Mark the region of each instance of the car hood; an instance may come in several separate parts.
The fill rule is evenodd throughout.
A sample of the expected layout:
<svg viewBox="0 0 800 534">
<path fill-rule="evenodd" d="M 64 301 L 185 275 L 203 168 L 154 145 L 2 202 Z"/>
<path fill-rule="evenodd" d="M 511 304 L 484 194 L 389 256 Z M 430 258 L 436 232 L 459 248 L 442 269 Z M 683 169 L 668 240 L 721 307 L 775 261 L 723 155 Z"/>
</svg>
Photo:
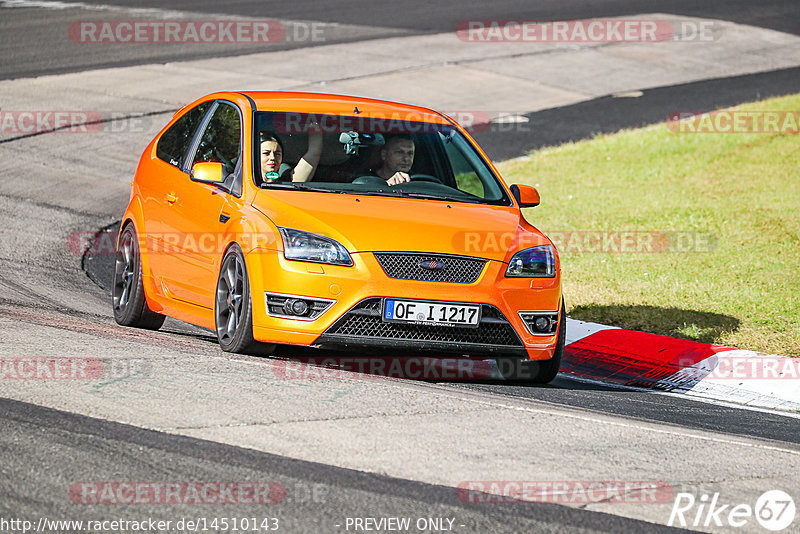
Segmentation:
<svg viewBox="0 0 800 534">
<path fill-rule="evenodd" d="M 508 262 L 512 254 L 522 248 L 551 243 L 546 237 L 522 219 L 517 208 L 476 204 L 360 195 L 272 190 L 257 191 L 252 205 L 278 226 L 292 228 L 323 235 L 338 240 L 351 252 L 395 251 L 432 252 L 467 255 Z"/>
</svg>

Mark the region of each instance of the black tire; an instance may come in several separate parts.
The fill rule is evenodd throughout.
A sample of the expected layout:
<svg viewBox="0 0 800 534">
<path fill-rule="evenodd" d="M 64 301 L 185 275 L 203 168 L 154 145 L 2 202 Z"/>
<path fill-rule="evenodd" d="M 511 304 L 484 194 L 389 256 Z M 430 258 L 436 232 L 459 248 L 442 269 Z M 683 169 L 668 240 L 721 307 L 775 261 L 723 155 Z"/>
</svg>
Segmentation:
<svg viewBox="0 0 800 534">
<path fill-rule="evenodd" d="M 564 302 L 562 297 L 556 345 L 552 359 L 546 360 L 526 360 L 522 361 L 515 359 L 497 360 L 498 369 L 503 378 L 510 381 L 516 381 L 537 384 L 547 384 L 554 380 L 559 371 L 564 351 L 566 335 L 566 315 Z"/>
<path fill-rule="evenodd" d="M 156 330 L 162 326 L 165 320 L 165 316 L 152 311 L 148 306 L 143 286 L 141 267 L 141 256 L 136 232 L 132 223 L 127 223 L 121 231 L 118 239 L 114 270 L 112 289 L 112 304 L 115 321 L 119 324 L 125 326 Z"/>
<path fill-rule="evenodd" d="M 244 257 L 240 247 L 234 243 L 227 250 L 222 260 L 215 293 L 215 328 L 220 346 L 223 351 L 235 353 L 257 355 L 265 355 L 270 354 L 274 351 L 275 345 L 262 343 L 254 340 L 252 326 L 252 305 L 250 295 L 249 282 Z"/>
<path fill-rule="evenodd" d="M 549 383 L 555 378 L 559 371 L 564 353 L 566 334 L 566 312 L 563 297 L 562 297 L 560 313 L 559 314 L 559 321 L 557 341 L 552 359 L 526 362 L 532 369 L 536 368 L 538 372 L 532 373 L 530 382 L 537 384 L 545 384 Z"/>
</svg>

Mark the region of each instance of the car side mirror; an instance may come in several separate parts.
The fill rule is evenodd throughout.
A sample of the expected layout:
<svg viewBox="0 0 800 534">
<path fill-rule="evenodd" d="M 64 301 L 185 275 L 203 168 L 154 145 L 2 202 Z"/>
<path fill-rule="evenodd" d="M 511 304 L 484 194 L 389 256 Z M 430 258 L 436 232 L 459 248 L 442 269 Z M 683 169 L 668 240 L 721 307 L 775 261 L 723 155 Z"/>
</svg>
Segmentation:
<svg viewBox="0 0 800 534">
<path fill-rule="evenodd" d="M 540 202 L 540 197 L 536 188 L 525 184 L 514 184 L 510 186 L 511 193 L 521 208 L 532 207 L 538 206 Z"/>
<path fill-rule="evenodd" d="M 190 177 L 192 181 L 211 184 L 221 184 L 224 180 L 224 167 L 222 163 L 208 162 L 198 162 L 193 165 L 191 170 Z"/>
</svg>

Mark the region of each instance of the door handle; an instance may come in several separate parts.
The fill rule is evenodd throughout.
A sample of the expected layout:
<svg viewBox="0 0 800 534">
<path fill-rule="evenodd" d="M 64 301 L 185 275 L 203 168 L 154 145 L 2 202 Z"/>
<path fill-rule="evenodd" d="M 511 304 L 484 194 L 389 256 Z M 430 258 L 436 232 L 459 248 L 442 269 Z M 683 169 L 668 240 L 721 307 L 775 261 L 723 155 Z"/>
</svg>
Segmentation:
<svg viewBox="0 0 800 534">
<path fill-rule="evenodd" d="M 169 204 L 171 205 L 175 203 L 178 199 L 178 197 L 173 193 L 167 193 L 165 196 L 165 201 Z"/>
</svg>

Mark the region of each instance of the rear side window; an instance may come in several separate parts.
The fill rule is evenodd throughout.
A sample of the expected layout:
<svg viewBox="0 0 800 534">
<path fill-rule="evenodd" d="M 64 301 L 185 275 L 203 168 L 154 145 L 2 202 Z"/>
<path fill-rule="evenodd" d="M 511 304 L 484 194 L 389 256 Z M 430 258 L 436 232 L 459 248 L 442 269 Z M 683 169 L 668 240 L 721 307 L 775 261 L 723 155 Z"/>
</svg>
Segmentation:
<svg viewBox="0 0 800 534">
<path fill-rule="evenodd" d="M 213 102 L 206 102 L 199 105 L 186 113 L 171 126 L 162 136 L 157 145 L 157 157 L 166 162 L 181 169 L 184 160 L 193 140 L 196 131 Z"/>
</svg>

